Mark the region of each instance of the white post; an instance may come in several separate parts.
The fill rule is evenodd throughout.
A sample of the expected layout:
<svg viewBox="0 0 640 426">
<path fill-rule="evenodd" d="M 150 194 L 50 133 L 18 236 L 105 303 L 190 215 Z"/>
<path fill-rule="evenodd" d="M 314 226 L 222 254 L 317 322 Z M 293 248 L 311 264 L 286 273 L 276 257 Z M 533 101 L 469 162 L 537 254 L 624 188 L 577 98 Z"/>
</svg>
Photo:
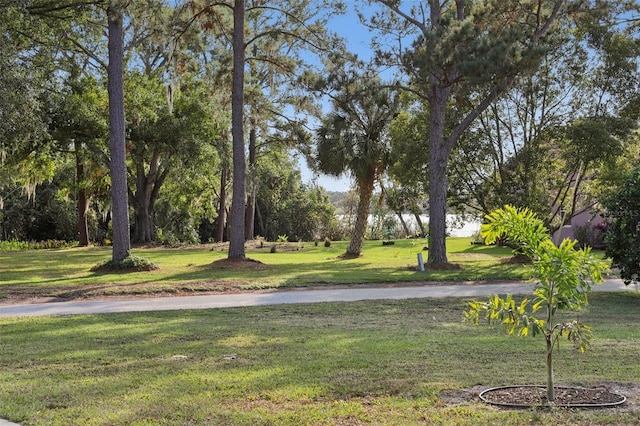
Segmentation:
<svg viewBox="0 0 640 426">
<path fill-rule="evenodd" d="M 417 254 L 418 265 L 419 271 L 424 272 L 425 270 L 423 258 L 422 252 Z"/>
</svg>

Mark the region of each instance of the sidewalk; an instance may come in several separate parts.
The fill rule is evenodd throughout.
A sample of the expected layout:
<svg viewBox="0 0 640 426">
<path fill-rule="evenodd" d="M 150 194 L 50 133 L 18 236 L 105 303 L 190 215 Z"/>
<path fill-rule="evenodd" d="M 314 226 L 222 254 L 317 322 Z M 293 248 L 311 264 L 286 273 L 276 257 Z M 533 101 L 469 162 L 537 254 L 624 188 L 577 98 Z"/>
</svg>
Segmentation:
<svg viewBox="0 0 640 426">
<path fill-rule="evenodd" d="M 305 303 L 344 302 L 367 300 L 452 297 L 479 297 L 494 294 L 529 294 L 534 284 L 519 282 L 512 283 L 463 285 L 449 285 L 429 284 L 420 286 L 392 287 L 357 287 L 324 289 L 279 291 L 264 293 L 253 293 L 147 298 L 138 298 L 110 300 L 57 302 L 0 306 L 0 318 L 34 316 L 60 315 L 98 314 L 125 312 L 135 312 L 239 307 Z M 621 279 L 611 279 L 600 285 L 594 287 L 594 291 L 613 291 L 636 290 L 635 286 L 625 286 Z"/>
</svg>

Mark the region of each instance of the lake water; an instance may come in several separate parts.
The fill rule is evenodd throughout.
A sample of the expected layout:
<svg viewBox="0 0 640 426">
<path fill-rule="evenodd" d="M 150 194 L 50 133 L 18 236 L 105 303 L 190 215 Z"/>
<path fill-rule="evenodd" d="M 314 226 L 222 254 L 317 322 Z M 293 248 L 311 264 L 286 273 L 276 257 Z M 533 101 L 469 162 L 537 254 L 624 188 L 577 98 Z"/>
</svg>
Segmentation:
<svg viewBox="0 0 640 426">
<path fill-rule="evenodd" d="M 470 216 L 466 217 L 451 214 L 447 216 L 447 229 L 448 235 L 455 237 L 472 237 L 478 233 L 481 225 L 481 221 Z M 415 234 L 418 228 L 416 219 L 414 215 L 406 214 L 402 214 L 403 218 L 409 229 L 412 234 Z M 422 214 L 421 219 L 424 226 L 428 229 L 429 217 Z M 396 220 L 398 228 L 401 228 L 401 224 L 397 216 L 389 214 L 386 218 L 392 218 Z M 376 219 L 373 215 L 369 215 L 368 222 L 372 227 Z M 338 217 L 342 219 L 343 215 Z"/>
</svg>

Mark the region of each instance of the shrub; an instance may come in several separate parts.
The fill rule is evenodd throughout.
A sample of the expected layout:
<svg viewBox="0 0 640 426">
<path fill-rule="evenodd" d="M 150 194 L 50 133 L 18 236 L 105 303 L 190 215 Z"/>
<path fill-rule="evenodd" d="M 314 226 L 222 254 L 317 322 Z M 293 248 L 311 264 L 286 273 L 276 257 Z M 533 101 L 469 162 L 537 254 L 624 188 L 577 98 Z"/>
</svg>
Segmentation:
<svg viewBox="0 0 640 426">
<path fill-rule="evenodd" d="M 602 222 L 595 225 L 588 223 L 582 226 L 576 226 L 574 229 L 574 236 L 577 242 L 577 246 L 580 248 L 589 247 L 596 249 L 602 249 L 606 247 L 605 240 L 607 229 L 607 224 Z"/>
<path fill-rule="evenodd" d="M 166 232 L 161 229 L 159 229 L 157 233 L 157 238 L 158 242 L 164 246 L 171 247 L 177 247 L 181 245 L 181 241 L 179 239 L 174 233 L 170 231 L 166 231 Z"/>
<path fill-rule="evenodd" d="M 158 265 L 145 258 L 129 254 L 127 257 L 119 261 L 110 260 L 95 266 L 90 270 L 93 272 L 134 271 L 149 271 L 159 269 Z"/>
<path fill-rule="evenodd" d="M 577 246 L 581 248 L 587 247 L 591 246 L 591 237 L 590 228 L 588 224 L 581 226 L 576 226 L 573 231 L 574 237 L 577 242 Z"/>
<path fill-rule="evenodd" d="M 627 285 L 633 282 L 640 283 L 640 167 L 629 175 L 621 189 L 613 193 L 603 200 L 603 204 L 606 209 L 606 215 L 610 222 L 605 236 L 606 248 L 606 255 L 612 259 L 612 266 L 619 268 L 621 277 Z"/>
<path fill-rule="evenodd" d="M 28 250 L 51 249 L 65 248 L 77 246 L 78 242 L 70 242 L 58 240 L 49 240 L 36 242 L 32 241 L 25 241 L 11 240 L 9 241 L 0 241 L 0 251 L 17 251 Z"/>
</svg>

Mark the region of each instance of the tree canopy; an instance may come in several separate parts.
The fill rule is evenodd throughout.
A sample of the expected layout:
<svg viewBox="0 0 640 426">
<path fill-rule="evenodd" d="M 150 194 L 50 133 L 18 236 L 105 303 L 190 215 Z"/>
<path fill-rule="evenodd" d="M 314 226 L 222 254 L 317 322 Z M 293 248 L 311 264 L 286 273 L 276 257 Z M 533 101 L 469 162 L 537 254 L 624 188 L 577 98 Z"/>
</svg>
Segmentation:
<svg viewBox="0 0 640 426">
<path fill-rule="evenodd" d="M 634 129 L 640 115 L 637 67 L 636 2 L 530 0 L 520 2 L 457 0 L 413 2 L 378 0 L 363 0 L 354 5 L 373 34 L 374 61 L 364 64 L 328 26 L 333 15 L 346 9 L 340 1 L 186 1 L 150 0 L 143 2 L 99 1 L 3 0 L 0 14 L 0 219 L 6 236 L 46 235 L 17 221 L 10 227 L 7 218 L 33 214 L 23 199 L 41 204 L 57 198 L 56 208 L 44 209 L 48 216 L 77 217 L 77 231 L 64 224 L 53 234 L 88 244 L 90 239 L 114 243 L 114 260 L 127 255 L 131 242 L 230 240 L 229 258 L 244 259 L 244 240 L 257 237 L 323 238 L 336 232 L 327 195 L 311 182 L 303 182 L 297 169 L 296 155 L 306 155 L 315 173 L 352 176 L 358 195 L 348 255 L 359 255 L 373 203 L 382 208 L 385 201 L 402 222 L 404 213 L 411 213 L 422 229 L 422 215 L 428 212 L 429 263 L 446 263 L 446 214 L 455 212 L 483 215 L 507 203 L 533 210 L 552 231 L 563 224 L 561 210 L 570 214 L 594 207 L 633 170 L 639 144 Z"/>
</svg>

